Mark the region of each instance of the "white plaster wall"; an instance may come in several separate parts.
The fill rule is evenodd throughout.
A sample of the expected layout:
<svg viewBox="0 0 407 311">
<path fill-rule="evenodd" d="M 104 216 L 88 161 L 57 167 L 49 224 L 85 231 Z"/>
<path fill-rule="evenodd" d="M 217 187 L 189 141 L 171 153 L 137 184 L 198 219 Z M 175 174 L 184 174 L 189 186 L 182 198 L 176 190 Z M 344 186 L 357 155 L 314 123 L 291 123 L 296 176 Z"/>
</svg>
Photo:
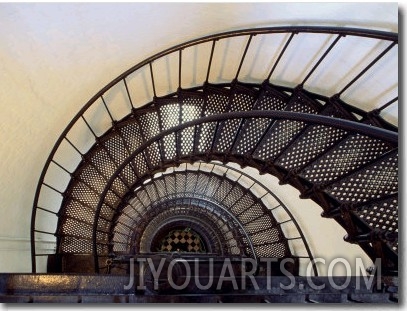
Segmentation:
<svg viewBox="0 0 407 311">
<path fill-rule="evenodd" d="M 31 272 L 29 239 L 32 202 L 40 173 L 50 151 L 59 135 L 79 109 L 100 89 L 118 75 L 133 65 L 153 54 L 178 43 L 204 35 L 241 28 L 286 25 L 323 25 L 365 27 L 389 31 L 398 31 L 398 3 L 263 3 L 124 3 L 120 4 L 48 3 L 0 3 L 0 145 L 0 266 L 0 272 Z M 333 243 L 328 239 L 318 248 L 325 249 L 334 249 Z M 44 249 L 50 246 L 44 240 Z M 301 201 L 305 210 L 305 201 Z"/>
</svg>

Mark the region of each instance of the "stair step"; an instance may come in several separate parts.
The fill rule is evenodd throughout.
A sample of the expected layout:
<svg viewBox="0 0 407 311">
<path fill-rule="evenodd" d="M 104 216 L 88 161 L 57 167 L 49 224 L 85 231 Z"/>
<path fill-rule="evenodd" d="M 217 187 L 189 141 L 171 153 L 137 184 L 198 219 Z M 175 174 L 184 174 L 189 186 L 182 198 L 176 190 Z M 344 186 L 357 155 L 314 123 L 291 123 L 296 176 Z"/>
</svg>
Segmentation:
<svg viewBox="0 0 407 311">
<path fill-rule="evenodd" d="M 387 197 L 383 199 L 374 200 L 369 203 L 366 203 L 359 207 L 353 209 L 353 213 L 362 221 L 372 230 L 382 230 L 397 233 L 398 231 L 398 194 L 397 193 Z M 390 248 L 396 253 L 398 252 L 398 239 L 393 242 L 387 242 Z"/>
<path fill-rule="evenodd" d="M 273 121 L 272 119 L 256 118 L 245 120 L 240 131 L 235 145 L 232 151 L 232 154 L 241 155 L 251 155 L 255 148 L 267 129 Z M 277 90 L 272 86 L 266 83 L 261 89 L 259 97 L 253 106 L 253 110 L 284 110 L 288 103 L 289 99 L 288 95 Z"/>
<path fill-rule="evenodd" d="M 275 164 L 289 171 L 298 169 L 303 167 L 310 163 L 314 159 L 334 146 L 339 141 L 348 135 L 346 131 L 339 129 L 322 125 L 309 125 L 305 131 L 293 142 L 290 145 L 275 162 Z M 356 121 L 356 118 L 334 102 L 329 102 L 323 109 L 320 114 L 322 115 L 354 121 Z"/>
<path fill-rule="evenodd" d="M 377 199 L 383 196 L 396 193 L 398 192 L 398 150 L 395 149 L 369 165 L 357 171 L 346 177 L 340 179 L 325 189 L 327 193 L 334 197 L 339 201 L 343 203 L 356 203 L 365 202 L 373 199 Z"/>
<path fill-rule="evenodd" d="M 212 152 L 227 153 L 233 148 L 234 143 L 237 138 L 236 135 L 238 135 L 241 124 L 241 120 L 237 119 L 233 119 L 219 122 Z M 252 110 L 254 104 L 257 98 L 257 94 L 258 93 L 239 85 L 236 85 L 232 88 L 230 97 L 229 106 L 226 112 L 243 111 L 247 111 Z"/>
<path fill-rule="evenodd" d="M 364 135 L 356 134 L 352 134 L 347 137 L 328 152 L 303 169 L 299 175 L 303 178 L 308 180 L 314 184 L 318 184 L 319 185 L 329 183 L 351 172 L 364 165 L 373 161 L 391 149 L 390 145 L 382 141 Z"/>
<path fill-rule="evenodd" d="M 203 92 L 199 91 L 200 92 L 182 92 L 180 97 L 181 107 L 181 119 L 183 123 L 191 121 L 199 118 L 203 116 L 203 112 L 204 106 L 205 101 Z M 196 132 L 194 128 L 186 128 L 179 133 L 179 139 L 178 144 L 179 152 L 179 156 L 186 156 L 194 153 L 195 139 Z"/>
<path fill-rule="evenodd" d="M 296 138 L 306 126 L 304 122 L 285 120 L 276 120 L 273 124 L 263 139 L 260 145 L 258 146 L 253 154 L 254 157 L 262 160 L 269 161 L 276 159 L 280 154 L 290 144 L 292 140 Z M 321 109 L 321 104 L 305 95 L 302 91 L 297 91 L 293 93 L 285 110 L 287 111 L 307 113 L 312 114 L 317 114 Z"/>
</svg>

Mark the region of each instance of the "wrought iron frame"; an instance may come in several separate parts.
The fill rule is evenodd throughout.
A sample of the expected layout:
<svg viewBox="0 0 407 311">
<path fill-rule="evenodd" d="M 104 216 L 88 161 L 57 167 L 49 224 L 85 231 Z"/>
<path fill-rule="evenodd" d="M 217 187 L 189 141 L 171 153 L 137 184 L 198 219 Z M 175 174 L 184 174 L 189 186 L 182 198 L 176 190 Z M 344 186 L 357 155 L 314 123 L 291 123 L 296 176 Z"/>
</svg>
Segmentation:
<svg viewBox="0 0 407 311">
<path fill-rule="evenodd" d="M 277 27 L 273 28 L 251 29 L 228 32 L 209 36 L 194 40 L 178 45 L 156 54 L 129 69 L 100 90 L 95 96 L 91 98 L 72 120 L 60 136 L 46 161 L 40 177 L 34 200 L 31 225 L 32 265 L 33 272 L 36 272 L 36 256 L 42 255 L 35 252 L 35 232 L 41 232 L 46 234 L 55 235 L 51 232 L 43 232 L 36 229 L 36 210 L 40 209 L 46 212 L 55 213 L 38 206 L 38 202 L 42 187 L 44 186 L 62 195 L 65 193 L 45 183 L 45 176 L 51 163 L 55 164 L 72 177 L 70 171 L 55 161 L 54 156 L 64 139 L 83 157 L 85 156 L 69 141 L 67 134 L 78 121 L 84 121 L 95 137 L 96 143 L 99 138 L 94 132 L 84 116 L 84 114 L 97 100 L 101 99 L 111 119 L 113 126 L 118 123 L 112 116 L 103 96 L 108 90 L 119 83 L 124 84 L 131 106 L 131 115 L 137 111 L 132 102 L 126 79 L 131 74 L 145 66 L 149 66 L 152 86 L 154 94 L 153 102 L 158 99 L 155 88 L 153 62 L 161 58 L 175 52 L 179 53 L 179 77 L 178 93 L 183 90 L 181 86 L 182 64 L 182 49 L 207 42 L 212 42 L 212 48 L 206 76 L 206 85 L 208 82 L 215 44 L 220 40 L 237 36 L 248 36 L 247 44 L 232 84 L 238 83 L 239 74 L 252 38 L 254 35 L 286 33 L 290 35 L 278 58 L 265 81 L 267 84 L 293 36 L 303 33 L 320 33 L 337 35 L 337 39 L 330 46 L 298 87 L 302 89 L 306 81 L 329 53 L 340 39 L 346 36 L 357 36 L 387 41 L 391 44 L 340 91 L 329 98 L 308 92 L 307 94 L 316 99 L 327 101 L 333 99 L 339 102 L 350 111 L 363 117 L 368 118 L 386 128 L 382 128 L 342 119 L 337 119 L 324 116 L 285 111 L 256 111 L 234 112 L 206 117 L 187 122 L 166 130 L 146 141 L 133 153 L 126 163 L 129 164 L 130 158 L 141 152 L 150 144 L 159 140 L 172 133 L 177 133 L 188 127 L 194 127 L 200 124 L 211 122 L 219 122 L 229 119 L 245 120 L 251 118 L 257 118 L 284 119 L 304 122 L 308 124 L 318 124 L 341 129 L 354 133 L 362 134 L 382 140 L 397 145 L 398 141 L 397 129 L 386 122 L 379 115 L 381 110 L 398 101 L 397 97 L 378 109 L 368 112 L 340 101 L 340 96 L 383 57 L 390 50 L 398 44 L 398 35 L 393 33 L 347 28 L 323 27 Z M 251 165 L 263 172 L 267 171 L 289 182 L 298 177 L 286 172 L 284 177 L 271 163 L 258 163 L 244 159 L 238 159 L 234 157 L 230 159 L 243 165 Z M 324 206 L 324 202 L 311 195 L 325 209 L 325 215 L 337 215 L 336 209 L 347 210 L 343 207 Z M 124 164 L 122 164 L 106 185 L 102 197 L 106 195 L 109 187 L 119 175 L 119 171 L 124 168 Z M 311 191 L 317 192 L 318 189 L 301 189 L 304 196 Z M 281 90 L 293 92 L 291 88 L 275 86 Z M 334 216 L 342 225 L 344 219 Z M 366 237 L 350 237 L 356 241 Z M 363 247 L 367 252 L 374 256 L 369 248 Z M 176 159 L 182 163 L 188 159 Z M 356 227 L 363 225 L 355 222 Z M 170 97 L 177 94 L 170 94 L 165 97 Z M 385 255 L 392 256 L 388 251 Z"/>
</svg>

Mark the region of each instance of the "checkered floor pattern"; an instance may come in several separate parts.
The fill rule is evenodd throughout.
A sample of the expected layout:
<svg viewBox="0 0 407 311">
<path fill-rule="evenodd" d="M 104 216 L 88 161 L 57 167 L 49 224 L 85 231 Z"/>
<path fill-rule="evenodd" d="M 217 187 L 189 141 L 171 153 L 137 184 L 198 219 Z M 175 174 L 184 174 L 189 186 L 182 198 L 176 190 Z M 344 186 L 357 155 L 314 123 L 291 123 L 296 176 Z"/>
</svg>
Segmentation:
<svg viewBox="0 0 407 311">
<path fill-rule="evenodd" d="M 196 233 L 190 230 L 174 230 L 169 233 L 163 240 L 161 244 L 161 251 L 170 252 L 197 252 L 201 253 L 206 252 L 200 238 Z"/>
</svg>

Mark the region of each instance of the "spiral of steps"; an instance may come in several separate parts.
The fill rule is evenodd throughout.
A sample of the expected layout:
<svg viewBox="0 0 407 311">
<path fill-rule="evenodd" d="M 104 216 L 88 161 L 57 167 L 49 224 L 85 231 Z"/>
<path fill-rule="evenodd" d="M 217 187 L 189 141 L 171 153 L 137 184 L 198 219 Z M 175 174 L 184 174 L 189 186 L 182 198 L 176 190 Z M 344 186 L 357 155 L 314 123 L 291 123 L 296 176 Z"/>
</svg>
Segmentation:
<svg viewBox="0 0 407 311">
<path fill-rule="evenodd" d="M 104 264 L 106 258 L 153 251 L 159 241 L 174 228 L 190 228 L 201 237 L 206 250 L 221 255 L 230 254 L 254 258 L 277 257 L 313 258 L 300 228 L 288 210 L 267 187 L 256 182 L 254 178 L 229 167 L 227 163 L 256 168 L 260 174 L 272 174 L 282 183 L 297 188 L 303 198 L 311 199 L 321 206 L 322 216 L 335 219 L 347 232 L 345 240 L 359 245 L 373 260 L 381 258 L 383 272 L 397 274 L 398 268 L 398 140 L 397 127 L 386 121 L 380 115 L 381 110 L 394 103 L 397 99 L 371 111 L 365 111 L 342 100 L 339 93 L 328 97 L 307 90 L 303 83 L 291 88 L 270 82 L 270 76 L 262 82 L 245 82 L 237 79 L 253 37 L 265 33 L 275 34 L 276 29 L 237 32 L 233 35 L 249 36 L 235 78 L 228 82 L 206 82 L 186 89 L 181 87 L 163 96 L 156 96 L 157 76 L 152 64 L 169 53 L 179 54 L 179 82 L 181 78 L 182 51 L 192 46 L 211 41 L 212 45 L 207 74 L 208 79 L 216 41 L 232 35 L 227 34 L 207 38 L 172 49 L 140 64 L 136 69 L 143 68 L 151 75 L 153 98 L 141 106 L 134 105 L 127 78 L 134 68 L 117 79 L 99 93 L 82 110 L 63 133 L 46 164 L 34 202 L 32 238 L 39 234 L 56 236 L 56 254 L 62 259 L 74 254 L 92 256 L 92 262 L 85 271 L 98 273 L 115 272 Z M 320 64 L 341 37 L 354 34 L 392 42 L 388 50 L 397 44 L 397 35 L 333 29 L 288 29 L 284 30 L 290 35 L 282 51 L 279 60 L 293 37 L 300 32 L 315 32 L 339 35 L 316 65 Z M 116 93 L 125 96 L 130 107 L 117 118 L 114 109 L 102 95 L 119 84 L 121 88 Z M 40 228 L 40 213 L 57 217 L 54 233 Z M 107 116 L 108 129 L 100 130 L 100 111 L 92 111 L 92 121 L 85 115 L 96 101 Z M 77 135 L 88 147 L 81 149 L 71 138 L 77 123 L 88 132 L 88 137 Z M 58 150 L 69 150 L 71 155 L 67 164 L 60 164 L 67 159 L 58 155 Z M 42 255 L 35 251 L 35 242 L 33 238 L 33 271 L 36 266 L 35 258 Z M 58 206 L 52 210 L 41 205 L 47 200 Z M 48 182 L 47 176 L 58 176 L 59 184 Z M 381 58 L 372 61 L 372 66 Z"/>
</svg>

